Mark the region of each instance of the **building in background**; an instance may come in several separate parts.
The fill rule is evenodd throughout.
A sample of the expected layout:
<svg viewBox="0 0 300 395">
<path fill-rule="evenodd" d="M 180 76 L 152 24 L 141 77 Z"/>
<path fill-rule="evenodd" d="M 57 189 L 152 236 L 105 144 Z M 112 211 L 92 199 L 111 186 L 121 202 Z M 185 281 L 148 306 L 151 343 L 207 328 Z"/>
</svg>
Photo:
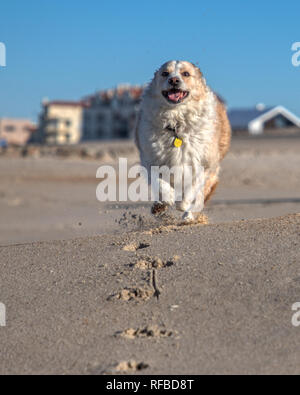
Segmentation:
<svg viewBox="0 0 300 395">
<path fill-rule="evenodd" d="M 94 94 L 87 96 L 80 101 L 75 102 L 65 101 L 44 101 L 42 112 L 40 116 L 38 132 L 32 142 L 42 143 L 52 145 L 59 145 L 76 144 L 82 141 L 85 142 L 99 140 L 128 139 L 133 138 L 135 122 L 141 99 L 145 86 L 132 86 L 128 84 L 122 84 L 113 89 L 98 92 Z M 219 97 L 222 102 L 225 103 L 223 99 Z"/>
<path fill-rule="evenodd" d="M 83 111 L 87 104 L 85 101 L 44 101 L 42 104 L 42 111 L 40 115 L 38 131 L 34 142 L 43 143 L 51 145 L 77 144 L 81 141 L 83 126 Z"/>
<path fill-rule="evenodd" d="M 300 118 L 282 106 L 267 107 L 262 104 L 258 104 L 256 108 L 244 109 L 232 109 L 227 113 L 234 133 L 245 132 L 251 135 L 274 134 L 279 134 L 300 133 Z"/>
<path fill-rule="evenodd" d="M 84 102 L 89 104 L 84 108 L 83 123 L 83 140 L 112 139 L 132 138 L 136 116 L 138 110 L 139 104 L 144 88 L 140 86 L 132 86 L 123 84 L 114 89 L 99 92 L 84 99 Z"/>
<path fill-rule="evenodd" d="M 34 132 L 35 134 L 37 129 L 35 124 L 29 120 L 23 119 L 16 119 L 2 118 L 0 121 L 0 141 L 8 145 L 13 145 L 22 146 L 26 145 L 31 138 Z"/>
</svg>

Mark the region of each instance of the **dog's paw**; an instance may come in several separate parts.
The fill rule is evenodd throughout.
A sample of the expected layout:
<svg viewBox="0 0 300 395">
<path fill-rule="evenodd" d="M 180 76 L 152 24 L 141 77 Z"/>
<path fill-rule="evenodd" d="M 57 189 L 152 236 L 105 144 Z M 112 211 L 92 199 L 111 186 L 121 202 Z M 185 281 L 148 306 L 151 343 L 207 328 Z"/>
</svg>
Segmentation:
<svg viewBox="0 0 300 395">
<path fill-rule="evenodd" d="M 158 215 L 166 211 L 167 211 L 168 207 L 168 205 L 164 203 L 157 202 L 155 203 L 154 203 L 151 209 L 151 213 L 154 215 Z"/>
<path fill-rule="evenodd" d="M 193 212 L 190 212 L 186 211 L 183 215 L 182 219 L 184 223 L 188 223 L 186 224 L 194 222 L 194 217 L 192 213 Z"/>
<path fill-rule="evenodd" d="M 183 224 L 194 225 L 201 225 L 199 224 L 205 225 L 209 224 L 209 220 L 207 216 L 202 213 L 193 213 L 188 211 L 186 212 L 185 212 L 182 218 Z"/>
</svg>

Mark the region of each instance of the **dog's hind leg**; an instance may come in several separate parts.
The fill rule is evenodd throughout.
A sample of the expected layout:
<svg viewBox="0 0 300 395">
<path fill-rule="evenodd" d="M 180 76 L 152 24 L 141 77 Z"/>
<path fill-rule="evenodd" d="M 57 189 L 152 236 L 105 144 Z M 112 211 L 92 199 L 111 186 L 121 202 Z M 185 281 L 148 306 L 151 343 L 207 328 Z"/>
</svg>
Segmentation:
<svg viewBox="0 0 300 395">
<path fill-rule="evenodd" d="M 214 184 L 211 184 L 211 183 L 205 186 L 205 193 L 204 204 L 206 204 L 211 198 L 215 192 L 219 183 L 218 179 Z"/>
</svg>

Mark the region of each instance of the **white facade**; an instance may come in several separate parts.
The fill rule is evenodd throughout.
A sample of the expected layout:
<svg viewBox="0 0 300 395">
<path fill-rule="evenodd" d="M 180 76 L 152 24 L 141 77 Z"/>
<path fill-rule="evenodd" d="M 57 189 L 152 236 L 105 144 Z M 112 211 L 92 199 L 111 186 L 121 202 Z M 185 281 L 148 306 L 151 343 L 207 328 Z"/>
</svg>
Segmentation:
<svg viewBox="0 0 300 395">
<path fill-rule="evenodd" d="M 39 132 L 38 134 L 40 142 L 57 145 L 72 144 L 76 144 L 80 142 L 82 137 L 82 120 L 85 103 L 81 102 L 52 101 L 54 102 L 44 102 L 39 124 Z"/>
<path fill-rule="evenodd" d="M 263 133 L 265 128 L 266 123 L 272 120 L 280 119 L 279 116 L 281 116 L 285 119 L 290 122 L 295 126 L 300 128 L 300 119 L 282 106 L 277 106 L 269 111 L 264 113 L 260 116 L 254 119 L 250 122 L 249 121 L 248 129 L 250 134 L 254 135 L 258 135 Z"/>
</svg>

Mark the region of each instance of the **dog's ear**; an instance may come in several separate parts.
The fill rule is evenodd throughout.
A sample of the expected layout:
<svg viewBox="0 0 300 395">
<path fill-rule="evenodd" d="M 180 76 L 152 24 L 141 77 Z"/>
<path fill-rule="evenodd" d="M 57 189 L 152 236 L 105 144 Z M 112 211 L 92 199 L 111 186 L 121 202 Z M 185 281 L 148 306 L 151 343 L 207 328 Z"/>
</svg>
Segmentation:
<svg viewBox="0 0 300 395">
<path fill-rule="evenodd" d="M 158 78 L 160 70 L 161 69 L 157 69 L 154 73 L 152 80 L 150 81 L 150 85 L 151 85 L 153 86 L 156 82 Z"/>
<path fill-rule="evenodd" d="M 206 96 L 207 90 L 208 89 L 207 86 L 206 81 L 203 75 L 203 74 L 198 66 L 192 63 L 193 66 L 196 73 L 196 83 L 195 90 L 193 93 L 193 97 L 196 101 L 200 101 L 201 100 Z"/>
<path fill-rule="evenodd" d="M 160 69 L 157 69 L 154 73 L 153 79 L 156 79 L 158 76 Z"/>
<path fill-rule="evenodd" d="M 197 73 L 199 77 L 199 78 L 203 78 L 203 74 L 200 69 L 196 64 L 192 63 L 193 66 Z"/>
<path fill-rule="evenodd" d="M 192 63 L 193 66 L 196 72 L 196 74 L 198 78 L 199 83 L 205 88 L 207 87 L 206 79 L 204 77 L 202 72 L 198 66 Z"/>
</svg>

